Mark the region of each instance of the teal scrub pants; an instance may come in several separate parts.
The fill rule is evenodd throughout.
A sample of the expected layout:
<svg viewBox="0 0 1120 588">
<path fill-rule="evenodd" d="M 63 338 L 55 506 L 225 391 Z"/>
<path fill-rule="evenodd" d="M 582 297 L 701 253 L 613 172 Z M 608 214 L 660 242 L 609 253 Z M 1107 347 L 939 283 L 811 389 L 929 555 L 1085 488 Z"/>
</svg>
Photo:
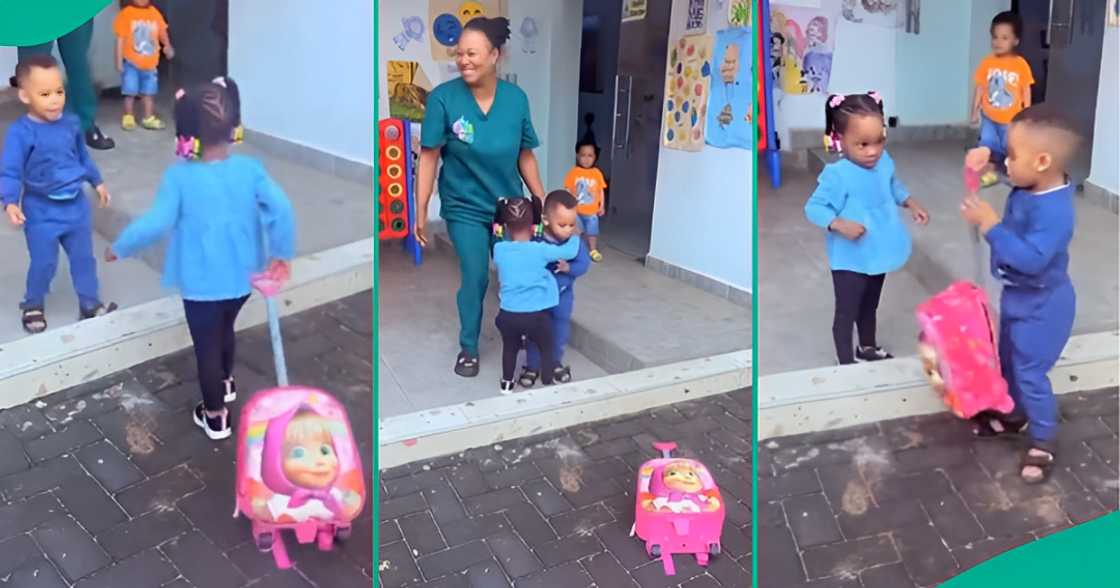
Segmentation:
<svg viewBox="0 0 1120 588">
<path fill-rule="evenodd" d="M 448 220 L 446 223 L 450 239 L 459 259 L 461 278 L 461 283 L 457 295 L 457 305 L 460 322 L 460 335 L 459 339 L 461 350 L 477 358 L 485 295 L 488 287 L 490 258 L 494 241 L 491 225 L 472 221 L 456 221 Z"/>
<path fill-rule="evenodd" d="M 88 54 L 92 38 L 93 28 L 92 19 L 57 40 L 59 51 L 67 76 L 67 94 L 66 109 L 79 117 L 83 132 L 88 131 L 93 127 L 96 113 L 97 101 L 90 70 Z M 18 48 L 18 56 L 21 61 L 28 56 L 41 53 L 51 53 L 55 40 L 39 45 Z"/>
</svg>

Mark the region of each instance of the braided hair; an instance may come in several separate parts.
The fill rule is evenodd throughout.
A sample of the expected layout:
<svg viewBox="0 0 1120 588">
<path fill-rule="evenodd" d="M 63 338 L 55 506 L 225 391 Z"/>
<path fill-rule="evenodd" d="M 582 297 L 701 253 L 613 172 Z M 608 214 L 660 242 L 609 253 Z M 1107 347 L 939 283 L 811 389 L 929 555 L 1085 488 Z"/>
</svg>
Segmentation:
<svg viewBox="0 0 1120 588">
<path fill-rule="evenodd" d="M 541 223 L 542 211 L 541 202 L 536 198 L 514 197 L 505 199 L 499 201 L 497 222 L 511 232 L 530 228 Z"/>
<path fill-rule="evenodd" d="M 846 132 L 849 121 L 855 116 L 876 116 L 883 120 L 884 116 L 883 100 L 877 92 L 871 91 L 864 94 L 853 94 L 849 95 L 831 94 L 826 101 L 825 108 L 826 121 L 825 126 L 825 145 L 831 150 L 840 151 L 840 136 Z"/>
<path fill-rule="evenodd" d="M 174 112 L 176 127 L 176 134 L 181 144 L 185 142 L 193 142 L 195 154 L 204 146 L 240 142 L 241 136 L 241 119 L 239 91 L 236 83 L 228 77 L 219 77 L 210 82 L 199 84 L 188 90 L 179 90 L 176 95 L 176 101 Z"/>
</svg>

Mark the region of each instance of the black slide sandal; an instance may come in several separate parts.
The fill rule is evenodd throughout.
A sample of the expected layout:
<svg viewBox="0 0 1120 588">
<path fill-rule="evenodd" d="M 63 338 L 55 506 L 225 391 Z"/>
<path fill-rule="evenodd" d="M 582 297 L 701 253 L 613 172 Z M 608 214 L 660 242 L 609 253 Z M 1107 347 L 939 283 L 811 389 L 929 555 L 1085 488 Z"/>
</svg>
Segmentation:
<svg viewBox="0 0 1120 588">
<path fill-rule="evenodd" d="M 22 326 L 25 331 L 30 334 L 39 334 L 46 330 L 47 326 L 44 309 L 40 308 L 30 308 L 22 310 L 21 320 Z"/>
<path fill-rule="evenodd" d="M 518 383 L 525 388 L 532 388 L 537 383 L 539 376 L 538 372 L 529 368 L 523 368 L 523 369 L 518 379 Z"/>
</svg>

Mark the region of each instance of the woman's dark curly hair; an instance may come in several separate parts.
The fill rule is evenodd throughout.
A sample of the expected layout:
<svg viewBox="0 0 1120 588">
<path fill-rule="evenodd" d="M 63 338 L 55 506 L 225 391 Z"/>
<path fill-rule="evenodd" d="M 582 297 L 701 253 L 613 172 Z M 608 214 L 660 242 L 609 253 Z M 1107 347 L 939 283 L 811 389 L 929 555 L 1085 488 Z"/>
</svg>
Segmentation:
<svg viewBox="0 0 1120 588">
<path fill-rule="evenodd" d="M 199 84 L 187 90 L 179 90 L 174 110 L 176 134 L 180 137 L 197 139 L 203 146 L 232 142 L 234 130 L 241 126 L 241 120 L 239 91 L 236 83 L 228 77 L 219 77 L 213 81 Z"/>
<path fill-rule="evenodd" d="M 488 39 L 493 48 L 500 51 L 511 36 L 510 23 L 509 19 L 504 17 L 478 17 L 471 20 L 464 26 L 464 30 L 471 30 L 483 33 Z"/>
</svg>

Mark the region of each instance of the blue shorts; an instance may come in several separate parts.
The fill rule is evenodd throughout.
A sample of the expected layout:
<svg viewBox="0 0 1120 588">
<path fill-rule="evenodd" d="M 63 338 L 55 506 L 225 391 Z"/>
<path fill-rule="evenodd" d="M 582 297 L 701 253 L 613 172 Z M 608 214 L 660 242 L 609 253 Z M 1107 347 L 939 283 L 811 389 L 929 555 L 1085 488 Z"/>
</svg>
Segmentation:
<svg viewBox="0 0 1120 588">
<path fill-rule="evenodd" d="M 579 215 L 580 228 L 583 234 L 587 236 L 598 236 L 599 232 L 599 217 L 596 215 Z"/>
<path fill-rule="evenodd" d="M 158 92 L 158 71 L 154 69 L 150 70 L 141 70 L 126 59 L 123 67 L 121 93 L 126 96 L 155 96 Z"/>
<path fill-rule="evenodd" d="M 980 136 L 978 145 L 988 147 L 997 161 L 1002 161 L 1003 157 L 1007 155 L 1007 135 L 1008 125 L 996 123 L 986 116 L 985 114 L 981 113 L 981 119 Z"/>
</svg>

